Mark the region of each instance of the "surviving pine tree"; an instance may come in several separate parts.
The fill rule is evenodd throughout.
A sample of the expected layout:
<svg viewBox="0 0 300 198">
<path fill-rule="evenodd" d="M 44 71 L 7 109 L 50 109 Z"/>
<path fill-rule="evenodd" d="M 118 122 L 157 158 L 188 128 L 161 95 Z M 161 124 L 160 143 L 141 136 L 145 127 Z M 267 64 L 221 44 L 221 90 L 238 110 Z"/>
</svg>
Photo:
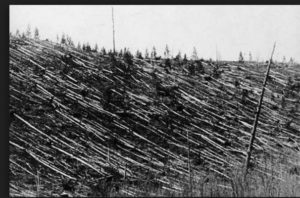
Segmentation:
<svg viewBox="0 0 300 198">
<path fill-rule="evenodd" d="M 123 50 L 121 48 L 118 54 L 120 56 L 118 57 L 123 57 Z"/>
<path fill-rule="evenodd" d="M 245 62 L 244 61 L 244 58 L 242 52 L 239 53 L 239 57 L 238 61 L 241 63 Z"/>
<path fill-rule="evenodd" d="M 187 63 L 188 59 L 187 61 L 187 56 L 188 55 L 184 54 L 183 62 L 184 64 Z"/>
<path fill-rule="evenodd" d="M 20 37 L 21 36 L 20 33 L 19 29 L 17 29 L 15 35 L 16 37 Z"/>
<path fill-rule="evenodd" d="M 169 58 L 170 54 L 170 51 L 168 45 L 166 45 L 164 54 L 165 58 Z"/>
<path fill-rule="evenodd" d="M 156 50 L 156 48 L 154 46 L 151 53 L 151 59 L 155 59 L 157 55 Z"/>
<path fill-rule="evenodd" d="M 91 52 L 91 47 L 88 41 L 86 45 L 86 50 L 84 51 L 88 52 Z"/>
<path fill-rule="evenodd" d="M 287 57 L 283 56 L 282 61 L 282 63 L 286 63 L 286 58 Z"/>
<path fill-rule="evenodd" d="M 29 25 L 27 25 L 27 27 L 25 35 L 28 39 L 29 38 L 31 37 L 31 26 Z"/>
<path fill-rule="evenodd" d="M 58 35 L 56 35 L 56 40 L 58 44 L 60 40 Z"/>
<path fill-rule="evenodd" d="M 102 55 L 106 55 L 106 51 L 104 47 L 101 48 L 101 53 Z"/>
<path fill-rule="evenodd" d="M 179 51 L 175 58 L 176 60 L 181 61 L 182 60 L 181 53 L 180 51 Z"/>
<path fill-rule="evenodd" d="M 194 46 L 193 51 L 191 59 L 194 60 L 198 60 L 198 56 L 196 48 Z"/>
<path fill-rule="evenodd" d="M 66 44 L 66 38 L 64 33 L 63 32 L 61 39 L 61 44 Z"/>
<path fill-rule="evenodd" d="M 252 59 L 252 55 L 250 51 L 249 53 L 249 60 L 251 63 Z"/>
<path fill-rule="evenodd" d="M 66 44 L 69 46 L 74 47 L 74 43 L 72 39 L 69 35 L 66 35 Z"/>
<path fill-rule="evenodd" d="M 96 43 L 93 50 L 94 52 L 98 52 L 98 47 L 97 43 Z"/>
<path fill-rule="evenodd" d="M 149 59 L 149 53 L 147 48 L 145 51 L 145 56 L 144 54 L 145 59 Z"/>
<path fill-rule="evenodd" d="M 34 39 L 38 39 L 37 40 L 39 39 L 39 31 L 36 27 L 35 29 L 34 34 Z"/>
<path fill-rule="evenodd" d="M 82 49 L 81 46 L 80 42 L 78 42 L 77 47 L 78 50 L 81 50 Z"/>
<path fill-rule="evenodd" d="M 133 57 L 131 53 L 129 52 L 131 51 L 126 51 L 124 54 L 123 58 L 124 57 L 125 64 L 126 62 L 130 67 L 133 63 Z"/>
<path fill-rule="evenodd" d="M 138 49 L 136 53 L 136 58 L 141 59 L 143 59 L 142 54 Z"/>
</svg>

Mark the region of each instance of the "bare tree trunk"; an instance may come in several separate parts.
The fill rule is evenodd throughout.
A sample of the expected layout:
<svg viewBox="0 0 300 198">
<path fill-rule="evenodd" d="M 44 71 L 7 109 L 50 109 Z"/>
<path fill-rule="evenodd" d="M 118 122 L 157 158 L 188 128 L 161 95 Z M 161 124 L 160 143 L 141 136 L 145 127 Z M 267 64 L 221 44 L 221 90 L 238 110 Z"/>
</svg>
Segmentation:
<svg viewBox="0 0 300 198">
<path fill-rule="evenodd" d="M 265 88 L 267 81 L 273 56 L 276 44 L 275 42 L 274 44 L 270 60 L 268 64 L 268 66 L 266 74 L 264 79 L 262 91 L 259 102 L 258 107 L 256 113 L 255 120 L 253 124 L 253 128 L 251 134 L 252 134 L 248 148 L 247 152 L 247 156 L 245 166 L 245 173 L 244 177 L 246 180 L 246 176 L 248 172 L 249 164 L 251 158 L 251 154 L 253 146 L 253 143 L 255 138 L 256 130 L 260 113 L 261 108 L 263 100 Z"/>
<path fill-rule="evenodd" d="M 218 53 L 217 44 L 216 47 L 216 63 L 218 63 Z"/>
<path fill-rule="evenodd" d="M 115 55 L 115 35 L 114 22 L 114 11 L 112 6 L 112 17 L 113 31 L 113 52 Z"/>
</svg>

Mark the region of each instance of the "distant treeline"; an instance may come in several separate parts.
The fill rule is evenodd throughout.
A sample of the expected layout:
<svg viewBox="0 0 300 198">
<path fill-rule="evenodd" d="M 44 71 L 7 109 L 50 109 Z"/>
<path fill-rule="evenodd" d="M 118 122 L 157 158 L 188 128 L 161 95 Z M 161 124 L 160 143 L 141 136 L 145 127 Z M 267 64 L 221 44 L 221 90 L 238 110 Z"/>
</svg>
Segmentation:
<svg viewBox="0 0 300 198">
<path fill-rule="evenodd" d="M 163 58 L 166 59 L 173 59 L 181 61 L 189 60 L 203 60 L 203 58 L 199 58 L 196 48 L 194 46 L 192 54 L 189 59 L 186 54 L 182 55 L 180 51 L 174 56 L 170 51 L 169 47 L 167 44 L 164 51 L 164 57 L 158 56 L 154 45 L 150 53 L 148 49 L 145 50 L 144 55 L 139 49 L 135 53 L 135 57 L 141 59 L 147 59 L 158 60 Z M 81 44 L 82 43 L 78 42 L 76 47 L 73 40 L 68 34 L 63 33 L 61 36 L 57 35 L 56 38 L 56 42 L 60 44 L 66 45 L 71 47 L 75 47 L 80 50 L 87 52 L 98 52 L 104 55 L 113 53 L 111 49 L 107 50 L 103 47 L 99 50 L 98 43 L 94 44 L 92 48 L 89 42 L 85 42 Z M 32 32 L 31 25 L 28 25 L 26 31 L 21 33 L 17 28 L 14 36 L 22 38 L 29 38 L 40 39 L 39 29 L 36 26 Z M 240 50 L 237 61 L 242 63 L 246 61 L 245 57 L 248 56 L 247 62 L 258 62 L 258 58 L 254 61 L 251 51 L 247 54 L 241 51 Z M 289 62 L 284 55 L 281 62 L 288 65 L 294 65 L 295 63 L 294 58 L 290 57 Z M 122 56 L 126 51 L 133 55 L 128 48 L 125 48 L 115 52 L 117 55 Z M 220 53 L 218 52 L 216 57 L 216 61 L 220 61 Z M 212 57 L 208 60 L 212 61 Z M 10 35 L 14 35 L 11 32 Z M 50 39 L 45 39 L 48 40 Z"/>
</svg>

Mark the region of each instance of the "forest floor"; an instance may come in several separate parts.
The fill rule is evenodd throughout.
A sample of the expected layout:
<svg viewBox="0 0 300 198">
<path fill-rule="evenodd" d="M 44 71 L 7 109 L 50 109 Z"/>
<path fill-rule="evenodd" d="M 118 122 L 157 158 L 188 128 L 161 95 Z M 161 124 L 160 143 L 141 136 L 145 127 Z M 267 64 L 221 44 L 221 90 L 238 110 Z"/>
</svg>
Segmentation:
<svg viewBox="0 0 300 198">
<path fill-rule="evenodd" d="M 10 196 L 59 196 L 63 191 L 70 192 L 74 196 L 256 196 L 300 196 L 300 185 L 299 181 L 300 169 L 300 65 L 288 66 L 282 63 L 272 64 L 258 125 L 251 163 L 250 173 L 244 180 L 243 173 L 246 155 L 252 127 L 267 65 L 266 63 L 224 61 L 214 62 L 202 60 L 198 61 L 170 59 L 170 67 L 166 67 L 166 59 L 150 60 L 106 55 L 95 52 L 84 52 L 71 47 L 44 40 L 22 39 L 12 36 L 10 40 L 9 53 L 9 106 L 10 116 L 9 139 L 9 174 Z"/>
</svg>

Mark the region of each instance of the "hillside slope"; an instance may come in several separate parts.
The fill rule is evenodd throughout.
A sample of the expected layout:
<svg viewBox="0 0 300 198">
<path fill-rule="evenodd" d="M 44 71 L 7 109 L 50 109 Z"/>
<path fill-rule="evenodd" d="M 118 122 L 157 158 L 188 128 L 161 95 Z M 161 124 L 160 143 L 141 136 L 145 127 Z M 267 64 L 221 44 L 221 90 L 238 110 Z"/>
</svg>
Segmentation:
<svg viewBox="0 0 300 198">
<path fill-rule="evenodd" d="M 150 180 L 153 185 L 163 186 L 171 191 L 181 191 L 180 181 L 188 177 L 188 149 L 194 177 L 199 177 L 207 172 L 214 172 L 221 177 L 227 178 L 230 170 L 243 164 L 258 100 L 266 68 L 265 64 L 227 62 L 217 63 L 202 62 L 203 70 L 192 75 L 188 73 L 188 66 L 192 62 L 182 63 L 172 59 L 170 70 L 164 68 L 165 61 L 159 60 L 154 63 L 134 58 L 132 63 L 122 57 L 113 58 L 97 53 L 88 53 L 47 41 L 41 41 L 11 37 L 9 51 L 9 68 L 10 124 L 9 133 L 10 155 L 10 195 L 19 195 L 25 192 L 29 195 L 35 182 L 35 176 L 39 170 L 42 196 L 60 192 L 64 180 L 76 181 L 76 194 L 84 196 L 102 179 L 111 176 L 117 181 L 127 180 L 132 182 Z M 300 135 L 299 80 L 300 74 L 296 67 L 286 67 L 273 65 L 265 94 L 254 147 L 254 157 L 263 154 L 278 156 L 289 150 L 295 151 L 299 150 Z M 253 169 L 262 169 L 261 159 L 257 158 Z M 134 188 L 126 188 L 122 192 L 132 195 L 136 193 Z M 286 166 L 295 163 L 295 159 L 289 158 Z"/>
</svg>

